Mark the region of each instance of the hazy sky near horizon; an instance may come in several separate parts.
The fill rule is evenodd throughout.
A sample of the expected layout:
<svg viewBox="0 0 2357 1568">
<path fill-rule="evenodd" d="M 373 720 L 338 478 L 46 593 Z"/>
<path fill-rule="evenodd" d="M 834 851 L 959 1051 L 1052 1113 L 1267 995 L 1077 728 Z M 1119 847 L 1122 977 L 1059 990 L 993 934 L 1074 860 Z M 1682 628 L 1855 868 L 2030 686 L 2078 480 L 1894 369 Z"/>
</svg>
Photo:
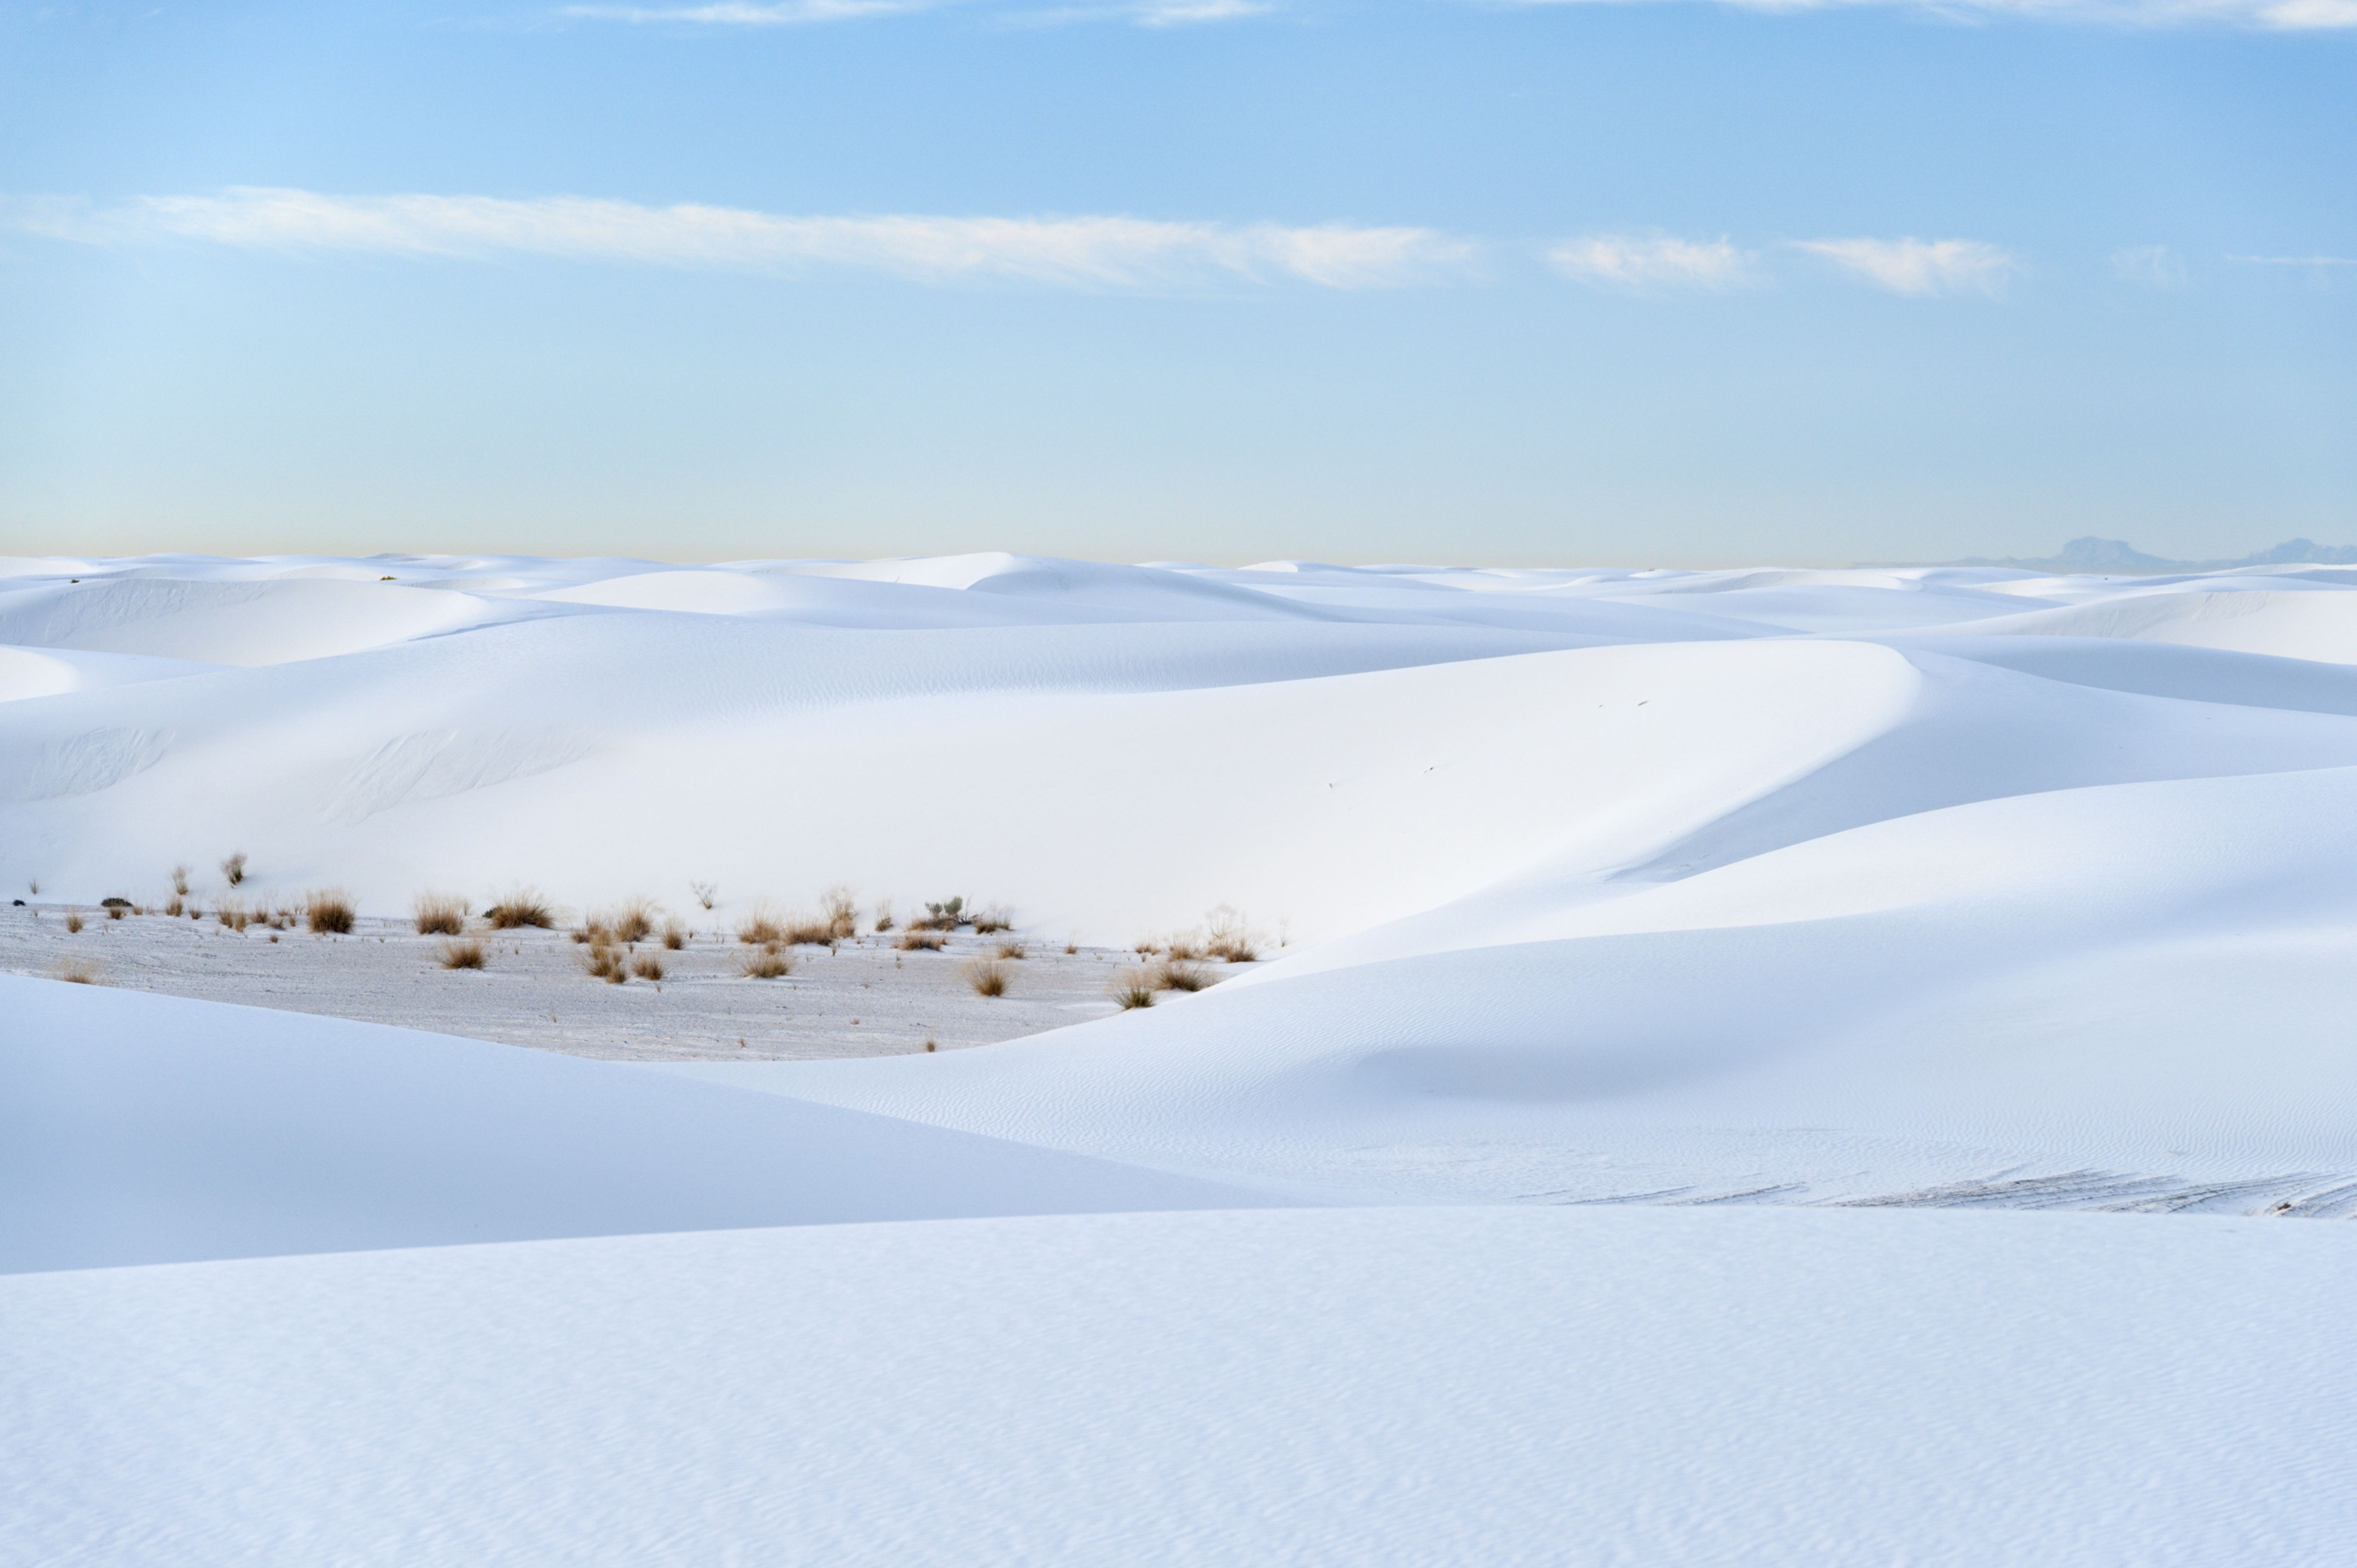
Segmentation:
<svg viewBox="0 0 2357 1568">
<path fill-rule="evenodd" d="M 0 4 L 0 552 L 510 551 L 703 558 L 1030 550 L 1108 558 L 1405 560 L 1668 564 L 2041 554 L 2084 532 L 2187 559 L 2239 554 L 2296 534 L 2357 543 L 2357 0 L 1783 5 L 1146 0 L 1103 5 L 825 0 L 675 5 Z"/>
</svg>

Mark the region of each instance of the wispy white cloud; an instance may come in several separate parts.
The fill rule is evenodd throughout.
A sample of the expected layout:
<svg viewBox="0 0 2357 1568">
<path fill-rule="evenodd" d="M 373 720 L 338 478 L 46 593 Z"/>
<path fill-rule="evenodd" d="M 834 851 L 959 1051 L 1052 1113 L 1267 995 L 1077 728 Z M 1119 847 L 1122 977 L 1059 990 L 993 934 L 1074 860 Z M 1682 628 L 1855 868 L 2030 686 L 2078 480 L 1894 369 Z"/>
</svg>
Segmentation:
<svg viewBox="0 0 2357 1568">
<path fill-rule="evenodd" d="M 749 27 L 791 27 L 860 19 L 930 8 L 929 0 L 787 0 L 783 3 L 762 4 L 736 0 L 729 3 L 666 6 L 608 5 L 574 5 L 558 7 L 558 15 L 573 18 L 629 23 Z"/>
<path fill-rule="evenodd" d="M 2230 255 L 2226 260 L 2243 263 L 2265 265 L 2326 268 L 2357 266 L 2357 257 L 2341 257 L 2321 254 L 2312 254 L 2305 256 L 2279 256 Z"/>
<path fill-rule="evenodd" d="M 2212 24 L 2284 31 L 2322 30 L 2357 27 L 2357 0 L 1719 0 L 1747 9 L 1788 13 L 1871 5 L 1902 6 L 1957 17 L 2011 16 L 2133 27 L 2165 27 Z M 1643 3 L 1640 0 L 1503 0 L 1517 5 Z"/>
<path fill-rule="evenodd" d="M 2018 264 L 2008 252 L 1978 241 L 1852 238 L 1794 242 L 1794 248 L 1823 257 L 1851 274 L 1891 293 L 1915 296 L 1933 296 L 1970 291 L 1997 296 Z"/>
<path fill-rule="evenodd" d="M 2158 289 L 2180 290 L 2188 286 L 2188 274 L 2183 263 L 2168 246 L 2157 244 L 2127 248 L 2114 252 L 2111 261 L 2115 275 L 2125 281 Z"/>
<path fill-rule="evenodd" d="M 469 257 L 525 253 L 674 266 L 773 272 L 834 267 L 878 272 L 924 283 L 994 280 L 1099 290 L 1182 289 L 1222 283 L 1292 281 L 1337 289 L 1386 288 L 1461 279 L 1478 259 L 1473 243 L 1425 228 L 1178 222 L 1102 216 L 1044 219 L 905 215 L 813 218 L 692 204 L 662 208 L 574 197 L 514 199 L 471 196 L 344 197 L 284 188 L 235 188 L 215 196 L 143 197 L 110 209 L 59 201 L 16 203 L 0 219 L 9 229 L 99 244 L 181 239 L 252 248 Z"/>
<path fill-rule="evenodd" d="M 1547 250 L 1547 262 L 1556 272 L 1576 281 L 1639 292 L 1674 290 L 1727 290 L 1755 283 L 1757 254 L 1743 251 L 1723 237 L 1714 242 L 1692 242 L 1674 238 L 1596 235 L 1561 242 Z"/>
<path fill-rule="evenodd" d="M 1278 7 L 1262 0 L 1157 0 L 1135 7 L 1130 14 L 1140 26 L 1154 27 L 1197 25 L 1267 15 Z"/>
</svg>

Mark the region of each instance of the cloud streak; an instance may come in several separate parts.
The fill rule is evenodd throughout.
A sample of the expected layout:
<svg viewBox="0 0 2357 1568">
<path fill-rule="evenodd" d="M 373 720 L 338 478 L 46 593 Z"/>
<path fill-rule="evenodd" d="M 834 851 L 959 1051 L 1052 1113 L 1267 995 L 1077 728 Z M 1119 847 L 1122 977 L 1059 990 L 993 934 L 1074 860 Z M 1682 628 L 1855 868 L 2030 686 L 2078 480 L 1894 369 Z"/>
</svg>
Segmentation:
<svg viewBox="0 0 2357 1568">
<path fill-rule="evenodd" d="M 576 19 L 614 21 L 638 25 L 662 24 L 716 27 L 791 27 L 862 19 L 930 8 L 924 0 L 790 0 L 786 3 L 762 4 L 736 2 L 674 6 L 644 6 L 616 5 L 575 5 L 559 7 L 557 15 Z"/>
<path fill-rule="evenodd" d="M 2009 252 L 1983 242 L 1954 239 L 1926 242 L 1910 237 L 1892 240 L 1857 238 L 1794 242 L 1793 248 L 1825 259 L 1856 278 L 1893 294 L 1924 298 L 1975 291 L 1996 298 L 2018 265 Z"/>
<path fill-rule="evenodd" d="M 1394 288 L 1459 281 L 1478 259 L 1472 243 L 1426 228 L 1177 222 L 1119 217 L 794 216 L 694 204 L 661 208 L 575 197 L 515 199 L 474 196 L 343 197 L 285 188 L 235 188 L 215 196 L 143 197 L 110 209 L 56 202 L 19 205 L 6 226 L 59 239 L 110 245 L 179 240 L 290 252 L 339 251 L 461 259 L 530 254 L 652 265 L 790 274 L 822 268 L 878 273 L 928 285 L 996 281 L 1101 291 L 1183 290 L 1223 284 L 1291 282 L 1334 289 Z"/>
<path fill-rule="evenodd" d="M 1724 291 L 1755 283 L 1756 254 L 1739 249 L 1723 237 L 1714 242 L 1691 242 L 1674 238 L 1598 235 L 1560 242 L 1545 252 L 1548 263 L 1559 274 L 1575 281 L 1640 293 L 1692 290 Z"/>
<path fill-rule="evenodd" d="M 1718 0 L 1722 4 L 1752 10 L 1788 13 L 1879 5 L 1931 11 L 1946 16 L 2013 17 L 2129 27 L 2160 27 L 2208 24 L 2281 31 L 2314 31 L 2357 27 L 2357 0 Z M 1504 0 L 1513 5 L 1637 4 L 1646 0 Z"/>
</svg>

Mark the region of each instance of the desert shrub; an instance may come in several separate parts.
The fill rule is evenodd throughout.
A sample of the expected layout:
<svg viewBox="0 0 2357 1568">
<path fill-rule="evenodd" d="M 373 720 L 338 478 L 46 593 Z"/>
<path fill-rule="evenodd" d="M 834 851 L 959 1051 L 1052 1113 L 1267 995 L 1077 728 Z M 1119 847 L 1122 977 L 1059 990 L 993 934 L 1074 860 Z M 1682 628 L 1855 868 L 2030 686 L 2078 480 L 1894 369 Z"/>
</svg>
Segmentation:
<svg viewBox="0 0 2357 1568">
<path fill-rule="evenodd" d="M 854 890 L 846 885 L 837 884 L 824 890 L 820 897 L 822 916 L 835 940 L 847 940 L 857 933 L 858 909 Z"/>
<path fill-rule="evenodd" d="M 1013 929 L 1012 908 L 1006 905 L 1000 904 L 975 908 L 969 917 L 976 935 L 986 935 Z"/>
<path fill-rule="evenodd" d="M 202 911 L 192 902 L 187 909 L 187 917 L 192 920 L 200 920 L 202 917 Z"/>
<path fill-rule="evenodd" d="M 468 908 L 467 901 L 457 895 L 430 891 L 419 893 L 413 901 L 415 931 L 422 935 L 436 934 L 456 937 L 463 932 Z"/>
<path fill-rule="evenodd" d="M 69 908 L 65 915 L 64 921 L 67 931 L 70 934 L 77 934 L 84 928 L 84 919 L 79 909 Z"/>
<path fill-rule="evenodd" d="M 535 888 L 518 885 L 485 911 L 485 918 L 493 929 L 512 929 L 527 928 L 553 929 L 555 923 L 554 912 L 544 897 Z"/>
<path fill-rule="evenodd" d="M 715 908 L 716 894 L 716 885 L 707 882 L 691 882 L 689 886 L 693 896 L 701 908 L 708 911 Z"/>
<path fill-rule="evenodd" d="M 1165 960 L 1180 962 L 1199 961 L 1206 956 L 1206 947 L 1200 933 L 1186 932 L 1170 936 L 1159 945 Z"/>
<path fill-rule="evenodd" d="M 668 950 L 683 950 L 693 933 L 675 919 L 667 921 L 662 930 L 662 944 Z"/>
<path fill-rule="evenodd" d="M 765 946 L 783 940 L 785 934 L 783 923 L 766 902 L 758 905 L 737 925 L 737 940 L 747 944 Z"/>
<path fill-rule="evenodd" d="M 631 944 L 647 939 L 655 929 L 653 905 L 644 897 L 632 897 L 609 909 L 592 916 L 590 921 L 593 929 L 602 929 L 623 944 Z"/>
<path fill-rule="evenodd" d="M 837 930 L 833 921 L 822 917 L 813 917 L 798 913 L 783 918 L 779 926 L 779 940 L 789 945 L 831 946 L 839 940 Z"/>
<path fill-rule="evenodd" d="M 232 854 L 220 863 L 220 870 L 230 886 L 234 887 L 241 885 L 244 879 L 248 857 L 242 851 Z"/>
<path fill-rule="evenodd" d="M 64 983 L 96 984 L 101 972 L 100 966 L 92 961 L 76 958 L 68 958 L 59 961 L 54 976 Z"/>
<path fill-rule="evenodd" d="M 177 864 L 171 868 L 170 878 L 174 892 L 185 897 L 190 891 L 189 880 L 190 869 L 186 864 Z"/>
<path fill-rule="evenodd" d="M 587 972 L 597 978 L 608 978 L 616 970 L 624 968 L 625 960 L 618 950 L 600 942 L 591 947 L 584 961 Z"/>
<path fill-rule="evenodd" d="M 1141 938 L 1134 942 L 1132 950 L 1141 958 L 1149 957 L 1159 950 L 1159 945 L 1154 938 Z"/>
<path fill-rule="evenodd" d="M 1023 960 L 1028 957 L 1025 944 L 1017 940 L 1002 940 L 994 948 L 994 957 L 1002 960 Z"/>
<path fill-rule="evenodd" d="M 890 899 L 887 898 L 877 905 L 873 930 L 878 934 L 889 933 L 896 924 Z"/>
<path fill-rule="evenodd" d="M 355 912 L 350 896 L 342 889 L 330 887 L 310 890 L 305 897 L 301 910 L 307 929 L 315 934 L 348 934 L 353 928 Z"/>
<path fill-rule="evenodd" d="M 216 918 L 222 927 L 242 932 L 245 929 L 250 918 L 242 900 L 235 897 L 224 897 L 216 908 Z"/>
<path fill-rule="evenodd" d="M 1077 942 L 1073 940 L 1068 940 L 1064 946 L 1063 950 L 1066 955 L 1076 955 L 1079 950 Z"/>
<path fill-rule="evenodd" d="M 1157 989 L 1147 968 L 1132 967 L 1117 971 L 1108 983 L 1108 993 L 1124 1010 L 1152 1006 Z"/>
<path fill-rule="evenodd" d="M 740 973 L 747 978 L 759 979 L 772 979 L 780 978 L 790 973 L 794 966 L 791 955 L 764 950 L 748 957 L 741 967 Z"/>
<path fill-rule="evenodd" d="M 183 914 L 186 907 L 181 897 L 176 896 L 166 905 L 164 912 L 167 917 L 178 918 Z"/>
<path fill-rule="evenodd" d="M 1151 967 L 1150 975 L 1157 989 L 1193 993 L 1200 991 L 1214 983 L 1209 974 L 1195 962 L 1167 960 Z"/>
<path fill-rule="evenodd" d="M 480 970 L 485 968 L 485 947 L 480 940 L 446 940 L 440 944 L 441 966 L 449 970 L 465 969 Z"/>
<path fill-rule="evenodd" d="M 1221 904 L 1207 915 L 1204 950 L 1208 955 L 1231 962 L 1252 962 L 1257 960 L 1261 940 L 1251 929 L 1244 916 L 1229 906 Z"/>
<path fill-rule="evenodd" d="M 910 926 L 944 931 L 953 931 L 963 920 L 964 899 L 961 895 L 939 903 L 928 902 L 925 906 L 929 915 L 921 920 L 911 918 Z"/>
<path fill-rule="evenodd" d="M 102 904 L 108 918 L 112 920 L 120 920 L 125 918 L 128 908 L 128 905 L 119 902 Z"/>
<path fill-rule="evenodd" d="M 994 959 L 972 961 L 963 966 L 961 973 L 977 994 L 986 997 L 998 997 L 1006 994 L 1010 976 L 1009 972 L 1004 964 Z"/>
<path fill-rule="evenodd" d="M 901 951 L 928 950 L 939 951 L 943 948 L 946 940 L 940 933 L 912 927 L 901 934 L 897 946 Z"/>
<path fill-rule="evenodd" d="M 660 981 L 664 978 L 664 967 L 659 957 L 651 953 L 638 957 L 631 965 L 632 972 L 640 978 L 651 981 Z"/>
</svg>

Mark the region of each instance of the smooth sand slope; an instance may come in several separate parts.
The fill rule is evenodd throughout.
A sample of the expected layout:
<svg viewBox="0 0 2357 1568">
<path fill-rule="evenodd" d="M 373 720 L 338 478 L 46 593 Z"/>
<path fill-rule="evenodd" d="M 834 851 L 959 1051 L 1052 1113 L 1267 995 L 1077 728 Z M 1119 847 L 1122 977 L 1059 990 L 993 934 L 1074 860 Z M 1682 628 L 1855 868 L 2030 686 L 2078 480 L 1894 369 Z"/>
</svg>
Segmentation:
<svg viewBox="0 0 2357 1568">
<path fill-rule="evenodd" d="M 177 861 L 215 904 L 221 855 L 247 851 L 256 901 L 336 882 L 383 918 L 428 887 L 485 902 L 521 879 L 575 912 L 637 894 L 685 912 L 691 879 L 718 884 L 717 923 L 843 882 L 906 912 L 952 893 L 1010 903 L 1030 938 L 1123 944 L 1232 905 L 1261 928 L 1265 958 L 1206 992 L 981 1048 L 856 1059 L 637 1066 L 37 978 L 0 979 L 6 1115 L 6 1399 L 24 1432 L 0 1475 L 28 1561 L 1268 1563 L 2330 1563 L 2355 1523 L 2332 1469 L 2356 1433 L 2341 1302 L 2357 1280 L 2357 572 L 2317 567 L 2151 579 L 2051 578 L 1995 569 L 1663 573 L 1093 564 L 974 555 L 921 562 L 676 564 L 510 558 L 8 563 L 0 604 L 0 872 L 46 902 L 158 901 Z M 581 1046 L 665 1028 L 673 997 L 580 976 Z M 302 1008 L 335 1011 L 331 942 L 307 950 Z M 81 950 L 43 913 L 35 972 Z M 414 990 L 491 982 L 435 970 L 416 942 Z"/>
</svg>

